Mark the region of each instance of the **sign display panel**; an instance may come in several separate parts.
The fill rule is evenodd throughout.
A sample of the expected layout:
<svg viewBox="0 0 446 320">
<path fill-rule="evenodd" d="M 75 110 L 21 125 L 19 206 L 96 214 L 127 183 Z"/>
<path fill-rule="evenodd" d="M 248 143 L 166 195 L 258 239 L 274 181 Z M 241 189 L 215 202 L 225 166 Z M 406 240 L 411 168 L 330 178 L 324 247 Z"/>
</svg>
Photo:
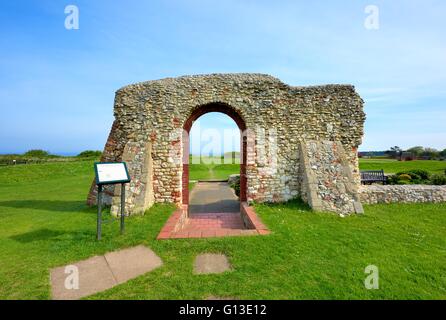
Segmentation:
<svg viewBox="0 0 446 320">
<path fill-rule="evenodd" d="M 96 181 L 97 184 L 109 184 L 122 183 L 126 183 L 130 182 L 130 179 L 125 162 L 118 163 L 95 163 Z"/>
</svg>

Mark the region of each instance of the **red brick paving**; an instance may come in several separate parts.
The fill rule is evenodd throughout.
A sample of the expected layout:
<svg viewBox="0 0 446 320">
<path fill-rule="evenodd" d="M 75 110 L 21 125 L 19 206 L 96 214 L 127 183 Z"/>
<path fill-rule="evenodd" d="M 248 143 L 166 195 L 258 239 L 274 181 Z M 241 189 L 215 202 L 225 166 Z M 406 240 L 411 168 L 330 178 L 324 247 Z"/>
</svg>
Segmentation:
<svg viewBox="0 0 446 320">
<path fill-rule="evenodd" d="M 247 229 L 244 224 L 242 219 L 240 213 L 195 213 L 190 215 L 185 224 L 180 228 L 173 228 L 172 223 L 179 215 L 170 218 L 168 222 L 161 231 L 157 238 L 162 239 L 197 238 L 207 238 L 233 236 L 247 236 L 268 234 L 270 232 L 266 230 Z M 179 229 L 176 232 L 175 229 Z"/>
<path fill-rule="evenodd" d="M 195 213 L 190 215 L 187 223 L 182 230 L 185 231 L 192 231 L 196 230 L 207 231 L 227 230 L 240 229 L 246 229 L 241 218 L 240 213 L 211 213 L 199 214 Z"/>
<path fill-rule="evenodd" d="M 265 235 L 269 234 L 270 232 L 257 215 L 252 207 L 249 207 L 246 203 L 242 203 L 241 208 L 248 219 L 248 229 L 245 225 L 239 212 L 230 213 L 226 212 L 222 213 L 191 213 L 187 219 L 182 223 L 185 217 L 187 210 L 187 206 L 174 212 L 158 235 L 157 239 L 201 238 L 221 237 L 232 236 L 242 236 Z"/>
</svg>

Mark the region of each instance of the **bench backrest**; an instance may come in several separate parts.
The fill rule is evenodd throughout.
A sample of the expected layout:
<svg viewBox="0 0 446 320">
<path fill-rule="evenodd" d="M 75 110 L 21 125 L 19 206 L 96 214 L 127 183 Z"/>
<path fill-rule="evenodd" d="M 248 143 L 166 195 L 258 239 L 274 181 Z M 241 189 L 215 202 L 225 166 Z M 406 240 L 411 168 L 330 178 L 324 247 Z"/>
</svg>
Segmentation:
<svg viewBox="0 0 446 320">
<path fill-rule="evenodd" d="M 385 179 L 384 171 L 382 170 L 371 170 L 367 171 L 362 171 L 360 172 L 361 176 L 361 180 L 369 180 L 384 181 Z"/>
</svg>

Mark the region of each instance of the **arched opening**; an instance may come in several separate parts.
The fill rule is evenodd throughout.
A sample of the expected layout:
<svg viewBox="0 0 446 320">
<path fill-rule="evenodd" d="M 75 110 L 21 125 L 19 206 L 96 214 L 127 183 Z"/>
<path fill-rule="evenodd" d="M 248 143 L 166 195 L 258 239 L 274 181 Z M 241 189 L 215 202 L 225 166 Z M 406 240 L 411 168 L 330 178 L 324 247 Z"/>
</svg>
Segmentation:
<svg viewBox="0 0 446 320">
<path fill-rule="evenodd" d="M 269 230 L 262 223 L 253 210 L 247 203 L 247 177 L 246 177 L 248 130 L 244 120 L 237 110 L 226 104 L 220 103 L 212 103 L 198 107 L 192 111 L 183 128 L 183 146 L 182 199 L 183 207 L 178 209 L 174 212 L 158 235 L 158 239 L 179 238 L 207 238 L 212 237 L 260 235 L 268 234 Z M 190 146 L 190 133 L 195 120 L 208 113 L 222 113 L 230 117 L 235 123 L 239 131 L 239 143 L 238 147 L 240 182 L 240 193 L 238 198 L 232 193 L 232 198 L 228 199 L 228 181 L 223 189 L 218 187 L 205 190 L 205 194 L 213 193 L 210 201 L 199 202 L 198 206 L 190 202 L 189 182 L 191 161 Z M 192 199 L 199 199 L 196 194 L 203 195 L 202 190 L 198 193 L 196 185 L 192 191 L 193 195 Z M 204 210 L 195 210 L 196 208 L 204 206 Z M 226 206 L 227 200 L 231 201 L 231 205 Z M 235 198 L 235 206 L 232 206 Z M 207 211 L 211 209 L 218 211 Z M 219 197 L 224 192 L 223 197 Z M 215 198 L 224 199 L 222 201 Z M 224 183 L 220 181 L 216 183 Z"/>
<path fill-rule="evenodd" d="M 182 199 L 183 205 L 190 205 L 190 199 L 189 185 L 190 177 L 190 163 L 192 159 L 190 149 L 190 137 L 192 126 L 197 119 L 206 114 L 215 112 L 222 113 L 230 117 L 236 124 L 240 132 L 239 139 L 240 139 L 239 148 L 237 156 L 239 157 L 238 161 L 240 164 L 240 194 L 239 198 L 240 202 L 246 202 L 246 196 L 247 183 L 246 174 L 246 156 L 247 144 L 245 134 L 246 136 L 246 125 L 244 120 L 236 110 L 226 104 L 220 103 L 213 103 L 211 104 L 203 105 L 194 110 L 184 125 L 183 146 L 183 156 L 182 191 Z M 230 150 L 234 152 L 238 150 Z M 225 156 L 221 154 L 219 156 Z"/>
</svg>

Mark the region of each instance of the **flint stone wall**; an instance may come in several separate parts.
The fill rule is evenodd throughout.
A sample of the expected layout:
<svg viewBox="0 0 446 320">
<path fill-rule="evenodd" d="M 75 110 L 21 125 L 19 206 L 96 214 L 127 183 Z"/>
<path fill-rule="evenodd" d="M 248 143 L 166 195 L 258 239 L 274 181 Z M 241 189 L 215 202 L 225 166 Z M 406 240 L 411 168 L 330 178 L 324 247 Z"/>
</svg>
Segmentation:
<svg viewBox="0 0 446 320">
<path fill-rule="evenodd" d="M 370 185 L 366 186 L 360 186 L 359 192 L 360 200 L 365 204 L 392 203 L 413 203 L 434 202 L 432 203 L 446 202 L 446 186 L 422 185 Z"/>
<path fill-rule="evenodd" d="M 343 146 L 345 157 L 350 164 L 349 169 L 355 183 L 359 182 L 359 171 L 357 165 L 357 148 L 361 142 L 365 117 L 362 100 L 351 85 L 331 85 L 304 87 L 290 86 L 271 76 L 259 74 L 214 74 L 210 75 L 171 78 L 134 84 L 116 91 L 114 111 L 115 120 L 101 161 L 120 161 L 126 157 L 132 181 L 126 193 L 126 207 L 128 212 L 134 213 L 143 211 L 154 202 L 169 202 L 182 205 L 182 170 L 183 144 L 182 127 L 197 108 L 207 105 L 219 104 L 236 112 L 245 122 L 248 133 L 246 173 L 247 181 L 247 201 L 280 202 L 302 195 L 302 175 L 299 146 L 301 141 L 334 141 Z M 96 202 L 96 189 L 93 184 L 88 199 L 89 205 Z M 111 205 L 113 195 L 118 196 L 117 190 L 110 186 L 107 200 Z M 335 205 L 331 207 L 333 211 L 345 211 Z M 112 211 L 116 212 L 119 206 L 113 206 Z M 338 190 L 332 197 L 337 198 Z"/>
<path fill-rule="evenodd" d="M 359 200 L 358 191 L 360 183 L 360 178 L 354 174 L 359 166 L 356 158 L 349 158 L 340 142 L 324 140 L 320 141 L 314 140 L 300 142 L 301 173 L 302 183 L 301 197 L 304 201 L 308 202 L 313 209 L 319 211 L 337 212 L 342 214 L 359 213 L 363 213 L 363 209 Z"/>
</svg>

